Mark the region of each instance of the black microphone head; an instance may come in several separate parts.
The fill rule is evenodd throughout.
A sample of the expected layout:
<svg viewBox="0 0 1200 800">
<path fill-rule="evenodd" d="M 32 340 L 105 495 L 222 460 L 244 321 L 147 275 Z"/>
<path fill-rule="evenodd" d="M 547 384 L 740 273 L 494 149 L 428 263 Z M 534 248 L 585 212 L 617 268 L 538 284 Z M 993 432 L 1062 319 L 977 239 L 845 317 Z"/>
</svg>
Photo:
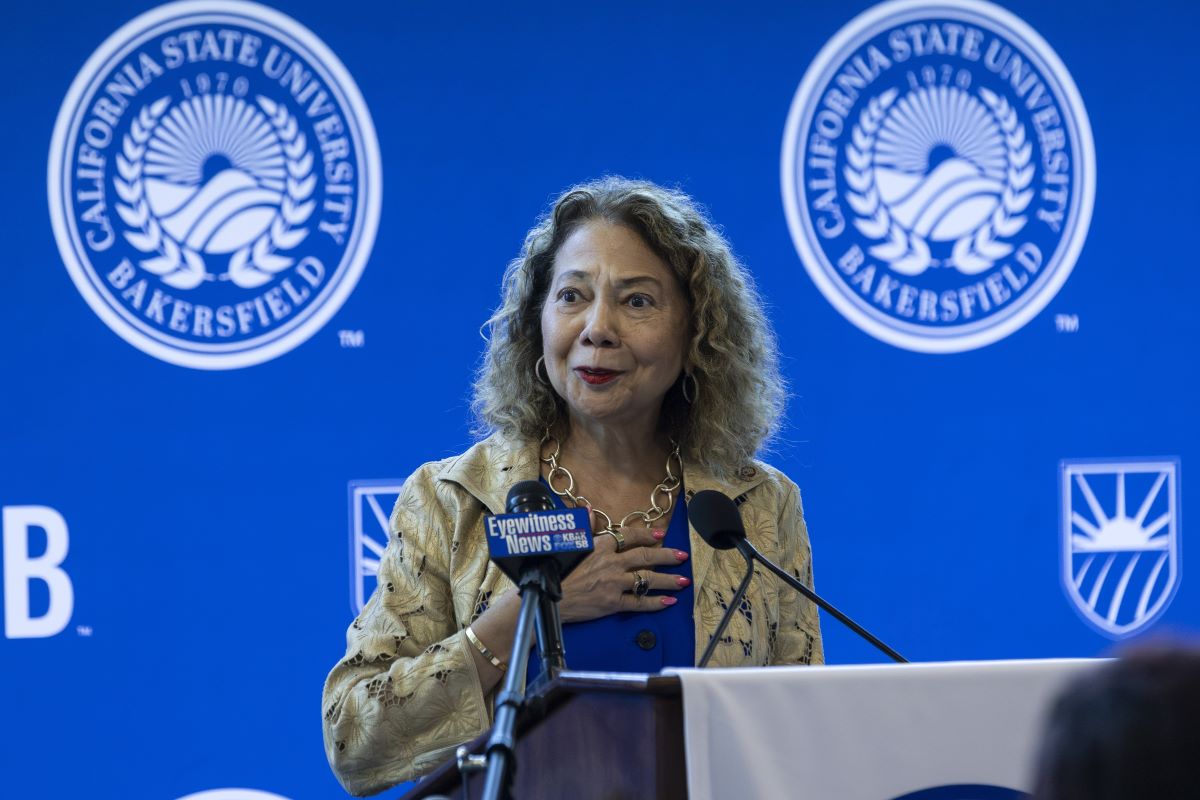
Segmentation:
<svg viewBox="0 0 1200 800">
<path fill-rule="evenodd" d="M 554 503 L 549 490 L 540 480 L 527 480 L 518 483 L 512 487 L 508 493 L 506 501 L 506 509 L 508 513 L 523 513 L 550 510 L 554 508 Z"/>
<path fill-rule="evenodd" d="M 737 542 L 746 538 L 745 528 L 738 508 L 732 499 L 720 492 L 713 490 L 705 490 L 695 494 L 687 504 L 687 512 L 690 523 L 707 543 L 716 549 L 725 550 L 734 548 Z"/>
</svg>

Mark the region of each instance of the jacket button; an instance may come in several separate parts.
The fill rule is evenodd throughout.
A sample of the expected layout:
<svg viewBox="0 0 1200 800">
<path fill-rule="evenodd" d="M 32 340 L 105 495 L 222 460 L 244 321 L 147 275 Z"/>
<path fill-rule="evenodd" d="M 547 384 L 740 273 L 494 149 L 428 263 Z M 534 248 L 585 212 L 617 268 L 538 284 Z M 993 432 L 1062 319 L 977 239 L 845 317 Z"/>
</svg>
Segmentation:
<svg viewBox="0 0 1200 800">
<path fill-rule="evenodd" d="M 744 480 L 748 481 L 754 478 L 757 473 L 757 469 L 750 466 L 746 466 L 740 469 L 740 477 Z"/>
<path fill-rule="evenodd" d="M 637 635 L 635 640 L 638 647 L 644 650 L 652 650 L 656 645 L 656 636 L 653 631 L 646 629 L 642 629 Z"/>
</svg>

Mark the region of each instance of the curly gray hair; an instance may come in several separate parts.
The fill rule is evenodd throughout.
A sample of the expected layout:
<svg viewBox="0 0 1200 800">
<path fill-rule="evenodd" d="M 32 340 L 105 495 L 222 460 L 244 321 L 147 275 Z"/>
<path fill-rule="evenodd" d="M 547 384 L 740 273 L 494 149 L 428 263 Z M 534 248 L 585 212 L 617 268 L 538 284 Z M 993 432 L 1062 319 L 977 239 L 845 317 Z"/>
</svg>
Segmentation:
<svg viewBox="0 0 1200 800">
<path fill-rule="evenodd" d="M 537 441 L 548 427 L 566 418 L 564 402 L 550 386 L 535 378 L 535 366 L 543 351 L 540 316 L 552 278 L 555 257 L 562 244 L 585 222 L 601 220 L 631 228 L 672 269 L 687 297 L 691 311 L 690 338 L 686 361 L 698 385 L 693 404 L 685 401 L 680 377 L 664 398 L 661 420 L 679 443 L 684 458 L 703 465 L 716 476 L 732 477 L 775 434 L 784 406 L 785 388 L 779 369 L 775 338 L 750 275 L 735 258 L 727 242 L 688 195 L 642 181 L 608 177 L 573 187 L 560 196 L 526 236 L 522 254 L 510 263 L 503 278 L 502 302 L 486 324 L 488 344 L 476 380 L 472 407 L 478 420 L 477 434 L 496 432 Z"/>
</svg>

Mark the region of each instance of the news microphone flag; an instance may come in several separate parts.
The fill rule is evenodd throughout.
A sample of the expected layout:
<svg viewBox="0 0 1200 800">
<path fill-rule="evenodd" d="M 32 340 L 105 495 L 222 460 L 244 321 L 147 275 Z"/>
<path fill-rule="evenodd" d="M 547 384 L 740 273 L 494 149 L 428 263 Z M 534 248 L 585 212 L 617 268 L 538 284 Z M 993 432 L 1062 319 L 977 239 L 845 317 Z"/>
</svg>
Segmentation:
<svg viewBox="0 0 1200 800">
<path fill-rule="evenodd" d="M 551 558 L 559 563 L 563 576 L 594 548 L 588 512 L 585 508 L 577 508 L 496 515 L 487 518 L 486 527 L 489 551 L 492 560 L 515 582 L 524 562 L 529 560 Z"/>
</svg>

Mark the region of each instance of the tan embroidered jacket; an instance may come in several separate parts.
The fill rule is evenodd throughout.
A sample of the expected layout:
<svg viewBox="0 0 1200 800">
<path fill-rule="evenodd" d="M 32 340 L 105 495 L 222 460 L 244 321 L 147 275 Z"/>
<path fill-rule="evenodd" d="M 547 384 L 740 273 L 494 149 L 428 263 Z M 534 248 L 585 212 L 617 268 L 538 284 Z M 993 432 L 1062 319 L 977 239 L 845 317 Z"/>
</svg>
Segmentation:
<svg viewBox="0 0 1200 800">
<path fill-rule="evenodd" d="M 484 696 L 464 630 L 494 599 L 514 586 L 489 560 L 483 521 L 485 515 L 503 513 L 507 490 L 515 483 L 539 476 L 538 449 L 536 443 L 515 443 L 496 435 L 456 457 L 423 465 L 406 482 L 391 517 L 389 542 L 379 565 L 377 590 L 347 631 L 347 653 L 328 675 L 323 694 L 324 741 L 328 760 L 345 788 L 354 795 L 370 794 L 429 772 L 461 745 L 491 726 L 492 696 Z M 823 663 L 817 608 L 757 569 L 739 613 L 735 614 L 710 663 L 715 667 Z M 810 585 L 812 581 L 810 548 L 797 486 L 776 470 L 759 462 L 740 471 L 740 479 L 730 484 L 684 464 L 684 487 L 688 495 L 713 488 L 737 499 L 749 538 L 765 555 Z M 715 551 L 691 530 L 696 656 L 698 660 L 744 572 L 744 561 L 735 550 Z"/>
</svg>

